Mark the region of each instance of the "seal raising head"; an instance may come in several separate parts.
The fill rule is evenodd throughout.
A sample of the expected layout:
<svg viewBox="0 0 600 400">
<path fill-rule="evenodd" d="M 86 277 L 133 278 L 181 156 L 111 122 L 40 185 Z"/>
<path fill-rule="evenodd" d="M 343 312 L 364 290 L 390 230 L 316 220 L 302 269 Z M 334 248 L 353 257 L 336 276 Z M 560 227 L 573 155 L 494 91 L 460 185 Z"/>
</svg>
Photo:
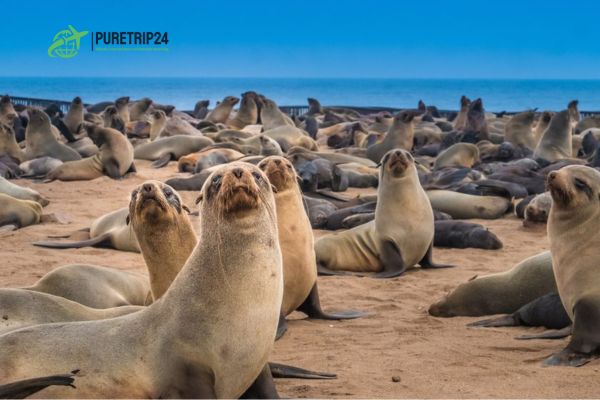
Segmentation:
<svg viewBox="0 0 600 400">
<path fill-rule="evenodd" d="M 551 194 L 557 210 L 573 210 L 583 206 L 596 205 L 599 201 L 599 192 L 598 182 L 600 182 L 600 172 L 592 168 L 578 165 L 572 165 L 553 172 L 549 173 L 546 185 Z"/>
<path fill-rule="evenodd" d="M 271 183 L 278 192 L 287 190 L 292 188 L 297 187 L 297 180 L 298 178 L 293 166 L 290 161 L 283 157 L 279 156 L 271 156 L 261 161 L 258 166 L 266 175 Z"/>
</svg>

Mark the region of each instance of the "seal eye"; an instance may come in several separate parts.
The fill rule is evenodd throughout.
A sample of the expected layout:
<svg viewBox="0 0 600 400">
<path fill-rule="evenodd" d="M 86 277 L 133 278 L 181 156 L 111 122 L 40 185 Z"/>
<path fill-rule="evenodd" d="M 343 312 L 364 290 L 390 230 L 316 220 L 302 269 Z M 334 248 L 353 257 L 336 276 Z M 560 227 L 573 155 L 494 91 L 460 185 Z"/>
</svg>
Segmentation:
<svg viewBox="0 0 600 400">
<path fill-rule="evenodd" d="M 574 180 L 574 184 L 577 189 L 580 190 L 584 190 L 589 189 L 589 187 L 583 180 L 576 178 Z"/>
<path fill-rule="evenodd" d="M 252 174 L 257 182 L 263 181 L 262 180 L 262 176 L 257 172 L 252 172 Z"/>
<path fill-rule="evenodd" d="M 173 196 L 173 191 L 169 189 L 165 189 L 163 192 L 164 194 L 167 198 Z"/>
<path fill-rule="evenodd" d="M 217 175 L 212 178 L 212 184 L 217 185 L 219 185 L 221 181 L 222 177 L 219 175 Z"/>
</svg>

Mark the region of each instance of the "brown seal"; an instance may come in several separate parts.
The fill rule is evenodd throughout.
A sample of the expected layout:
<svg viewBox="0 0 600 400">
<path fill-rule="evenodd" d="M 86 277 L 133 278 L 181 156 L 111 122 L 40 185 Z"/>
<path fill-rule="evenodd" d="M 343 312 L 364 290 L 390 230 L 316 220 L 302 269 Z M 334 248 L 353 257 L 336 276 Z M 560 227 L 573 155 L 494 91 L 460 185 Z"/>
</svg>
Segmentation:
<svg viewBox="0 0 600 400">
<path fill-rule="evenodd" d="M 80 160 L 81 156 L 74 150 L 58 141 L 53 131 L 48 115 L 43 111 L 32 107 L 28 107 L 27 112 L 29 116 L 29 122 L 25 130 L 26 142 L 26 148 L 25 155 L 28 160 L 44 156 L 49 156 L 64 161 L 71 161 Z"/>
<path fill-rule="evenodd" d="M 413 157 L 406 150 L 397 149 L 389 151 L 383 158 L 379 177 L 378 200 L 375 212 L 375 220 L 349 230 L 322 237 L 315 244 L 316 257 L 320 273 L 330 273 L 341 270 L 352 271 L 375 272 L 375 277 L 388 278 L 399 276 L 407 269 L 418 264 L 423 268 L 449 267 L 449 265 L 438 265 L 432 262 L 432 251 L 434 231 L 434 223 L 433 210 L 419 181 Z"/>
<path fill-rule="evenodd" d="M 460 110 L 458 114 L 453 122 L 455 130 L 459 131 L 463 131 L 465 129 L 467 121 L 467 114 L 471 101 L 470 99 L 463 95 L 460 100 Z"/>
<path fill-rule="evenodd" d="M 227 96 L 211 111 L 210 111 L 206 117 L 206 120 L 215 123 L 225 123 L 229 118 L 234 106 L 239 102 L 239 98 L 232 96 Z"/>
<path fill-rule="evenodd" d="M 576 103 L 570 102 L 569 108 L 558 113 L 553 116 L 548 127 L 545 131 L 534 152 L 534 157 L 552 163 L 563 159 L 572 157 L 572 124 L 579 120 L 579 112 Z"/>
<path fill-rule="evenodd" d="M 202 233 L 199 243 L 172 285 L 161 300 L 142 310 L 125 316 L 99 321 L 39 325 L 0 335 L 0 383 L 27 378 L 48 375 L 50 370 L 70 370 L 74 364 L 81 371 L 76 388 L 50 387 L 44 394 L 49 397 L 182 397 L 237 398 L 250 386 L 263 369 L 272 349 L 280 311 L 283 288 L 281 251 L 278 244 L 275 204 L 268 179 L 257 167 L 241 163 L 233 163 L 216 170 L 204 186 L 201 210 Z M 69 352 L 56 352 L 56 348 L 68 348 Z M 140 337 L 151 337 L 152 341 L 140 341 Z"/>
<path fill-rule="evenodd" d="M 566 311 L 573 323 L 571 340 L 565 349 L 553 355 L 545 361 L 546 365 L 580 366 L 597 357 L 600 349 L 600 276 L 598 272 L 598 262 L 600 255 L 600 235 L 597 230 L 600 225 L 600 172 L 590 167 L 571 165 L 549 173 L 547 180 L 547 185 L 551 193 L 553 202 L 548 220 L 548 232 L 553 268 L 559 295 Z"/>
<path fill-rule="evenodd" d="M 415 116 L 415 112 L 410 110 L 406 110 L 400 112 L 394 116 L 393 122 L 384 138 L 382 142 L 373 145 L 367 148 L 367 158 L 378 164 L 385 154 L 392 149 L 399 148 L 409 151 L 413 148 L 414 130 L 413 121 Z"/>
</svg>

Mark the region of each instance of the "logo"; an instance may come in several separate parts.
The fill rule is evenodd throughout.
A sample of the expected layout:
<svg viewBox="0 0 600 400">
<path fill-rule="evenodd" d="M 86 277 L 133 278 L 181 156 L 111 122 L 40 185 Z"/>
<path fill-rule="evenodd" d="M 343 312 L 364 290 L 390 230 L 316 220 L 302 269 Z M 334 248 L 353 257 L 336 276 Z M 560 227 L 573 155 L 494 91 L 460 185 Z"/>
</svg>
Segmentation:
<svg viewBox="0 0 600 400">
<path fill-rule="evenodd" d="M 80 47 L 80 42 L 81 38 L 87 35 L 88 31 L 77 32 L 72 25 L 68 25 L 68 29 L 62 30 L 55 34 L 52 44 L 48 47 L 48 57 L 71 58 L 78 54 Z"/>
</svg>

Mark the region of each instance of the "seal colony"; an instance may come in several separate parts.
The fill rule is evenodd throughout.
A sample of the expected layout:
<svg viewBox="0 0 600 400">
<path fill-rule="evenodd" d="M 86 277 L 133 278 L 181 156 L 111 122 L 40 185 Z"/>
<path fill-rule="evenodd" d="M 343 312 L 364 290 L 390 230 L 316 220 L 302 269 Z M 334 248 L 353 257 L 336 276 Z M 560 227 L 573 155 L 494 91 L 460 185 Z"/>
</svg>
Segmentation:
<svg viewBox="0 0 600 400">
<path fill-rule="evenodd" d="M 359 327 L 388 313 L 353 301 L 352 286 L 342 300 L 327 282 L 355 285 L 354 275 L 388 278 L 394 291 L 416 280 L 431 283 L 440 277 L 464 276 L 463 255 L 467 264 L 472 247 L 483 253 L 503 252 L 505 237 L 493 233 L 494 221 L 523 218 L 520 235 L 535 231 L 547 221 L 551 251 L 505 263 L 504 272 L 477 277 L 453 289 L 430 291 L 421 307 L 421 320 L 443 322 L 439 317 L 507 315 L 469 323 L 469 327 L 535 326 L 561 330 L 527 335 L 531 338 L 573 336 L 565 349 L 557 346 L 544 364 L 578 366 L 594 360 L 600 352 L 599 304 L 594 293 L 594 243 L 597 205 L 600 178 L 594 120 L 582 120 L 575 100 L 563 110 L 538 112 L 530 109 L 514 115 L 486 113 L 482 99 L 460 98 L 460 111 L 453 120 L 424 104 L 394 114 L 365 114 L 339 107 L 324 107 L 311 97 L 307 114 L 290 117 L 266 96 L 249 90 L 239 97 L 227 96 L 212 110 L 204 100 L 189 114 L 145 98 L 134 102 L 125 97 L 88 106 L 77 96 L 65 116 L 57 109 L 13 106 L 8 96 L 1 98 L 0 164 L 6 173 L 0 183 L 0 232 L 19 228 L 45 254 L 78 254 L 80 258 L 18 288 L 0 288 L 0 369 L 0 393 L 28 393 L 32 384 L 45 397 L 278 397 L 273 376 L 288 376 L 291 367 L 269 362 L 276 337 L 285 344 L 307 330 L 326 335 L 321 322 L 298 322 L 293 311 L 305 313 L 309 320 L 348 320 L 332 324 L 359 335 Z M 68 200 L 57 201 L 54 192 L 86 180 L 108 188 L 112 179 L 131 191 L 129 206 L 124 199 L 112 209 L 95 210 L 93 201 L 86 205 L 87 223 L 71 235 L 53 231 L 56 220 L 45 218 L 43 206 L 69 213 Z M 114 250 L 132 252 L 148 275 L 88 264 L 86 254 L 114 254 Z M 298 369 L 295 377 L 323 379 L 335 376 Z M 340 349 L 316 342 L 332 361 Z M 32 223 L 45 226 L 45 235 L 30 235 Z M 42 180 L 32 191 L 24 177 Z M 196 197 L 199 211 L 185 207 Z M 378 296 L 379 284 L 364 283 Z M 325 311 L 336 307 L 361 311 Z M 189 220 L 188 213 L 199 213 L 199 219 Z M 491 339 L 493 331 L 478 329 Z"/>
</svg>

